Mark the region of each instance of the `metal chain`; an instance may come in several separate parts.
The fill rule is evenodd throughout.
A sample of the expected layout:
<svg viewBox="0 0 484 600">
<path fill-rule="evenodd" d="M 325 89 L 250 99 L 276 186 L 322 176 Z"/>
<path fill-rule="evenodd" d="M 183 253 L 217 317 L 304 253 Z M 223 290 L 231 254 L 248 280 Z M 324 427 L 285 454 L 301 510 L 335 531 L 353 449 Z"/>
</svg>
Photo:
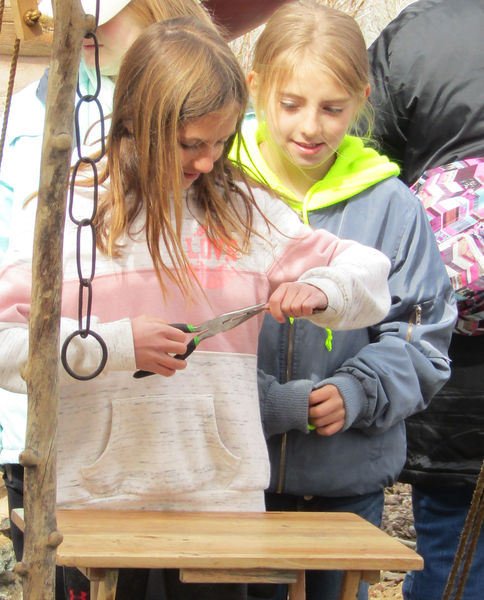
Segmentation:
<svg viewBox="0 0 484 600">
<path fill-rule="evenodd" d="M 93 294 L 92 284 L 95 274 L 96 252 L 96 234 L 94 224 L 98 201 L 98 176 L 97 163 L 105 156 L 105 135 L 103 110 L 99 98 L 101 86 L 101 77 L 99 61 L 99 47 L 95 33 L 88 33 L 85 37 L 93 39 L 95 48 L 96 89 L 94 94 L 82 95 L 78 82 L 77 91 L 79 98 L 75 108 L 75 130 L 77 153 L 78 158 L 73 168 L 70 183 L 68 212 L 71 220 L 77 227 L 77 240 L 76 247 L 77 269 L 79 280 L 78 320 L 78 329 L 66 338 L 63 344 L 61 352 L 61 361 L 66 371 L 73 377 L 79 380 L 91 380 L 100 374 L 104 368 L 107 361 L 108 353 L 106 344 L 100 335 L 91 329 L 91 313 Z M 77 335 L 84 339 L 90 336 L 96 339 L 101 348 L 101 362 L 95 371 L 88 375 L 79 375 L 70 368 L 67 358 L 67 351 L 70 343 Z M 101 130 L 101 148 L 99 154 L 93 158 L 82 155 L 79 113 L 84 103 L 95 103 L 99 112 L 99 119 Z M 92 171 L 93 188 L 92 209 L 90 214 L 82 218 L 76 217 L 74 209 L 76 176 L 81 165 L 89 165 Z M 82 248 L 83 230 L 90 238 L 89 242 L 91 262 L 88 274 L 84 275 L 82 264 Z M 96 0 L 96 27 L 99 19 L 99 0 Z M 86 296 L 86 306 L 87 306 L 83 324 L 84 302 Z"/>
</svg>

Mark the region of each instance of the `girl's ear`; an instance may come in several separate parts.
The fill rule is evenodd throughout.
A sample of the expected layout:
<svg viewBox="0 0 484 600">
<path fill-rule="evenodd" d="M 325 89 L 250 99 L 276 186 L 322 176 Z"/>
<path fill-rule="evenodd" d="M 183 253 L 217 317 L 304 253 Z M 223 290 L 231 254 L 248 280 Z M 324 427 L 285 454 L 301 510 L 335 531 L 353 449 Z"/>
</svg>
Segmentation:
<svg viewBox="0 0 484 600">
<path fill-rule="evenodd" d="M 258 73 L 255 71 L 250 71 L 247 77 L 247 81 L 250 94 L 254 100 L 257 98 L 258 84 Z"/>
<path fill-rule="evenodd" d="M 370 86 L 368 83 L 368 85 L 360 97 L 356 97 L 356 101 L 358 106 L 358 110 L 362 108 L 362 107 L 368 99 L 368 98 L 370 94 Z"/>
</svg>

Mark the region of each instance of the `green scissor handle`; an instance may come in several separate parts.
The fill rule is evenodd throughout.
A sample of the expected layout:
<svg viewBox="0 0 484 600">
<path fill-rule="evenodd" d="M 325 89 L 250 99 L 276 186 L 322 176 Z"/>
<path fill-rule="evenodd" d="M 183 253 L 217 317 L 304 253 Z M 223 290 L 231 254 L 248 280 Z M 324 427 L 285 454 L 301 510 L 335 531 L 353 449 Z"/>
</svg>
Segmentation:
<svg viewBox="0 0 484 600">
<path fill-rule="evenodd" d="M 187 349 L 185 353 L 180 355 L 181 354 L 174 355 L 174 358 L 185 360 L 196 348 L 201 341 L 199 337 L 195 336 L 189 343 L 187 346 Z M 192 333 L 196 332 L 198 328 L 190 324 L 182 324 L 179 323 L 175 324 L 170 324 L 171 326 L 176 328 L 186 333 Z"/>
</svg>

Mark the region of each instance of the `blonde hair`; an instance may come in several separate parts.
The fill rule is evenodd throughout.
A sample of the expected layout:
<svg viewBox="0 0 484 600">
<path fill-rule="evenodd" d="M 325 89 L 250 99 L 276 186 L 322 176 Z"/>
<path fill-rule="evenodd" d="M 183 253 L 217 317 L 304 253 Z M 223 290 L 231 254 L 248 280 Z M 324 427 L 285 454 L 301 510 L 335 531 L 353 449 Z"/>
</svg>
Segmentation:
<svg viewBox="0 0 484 600">
<path fill-rule="evenodd" d="M 198 0 L 131 0 L 127 7 L 142 26 L 147 27 L 154 23 L 174 18 L 187 17 L 195 17 L 209 25 L 213 24 L 208 12 Z"/>
<path fill-rule="evenodd" d="M 314 65 L 329 75 L 351 96 L 363 98 L 369 83 L 369 64 L 365 40 L 359 26 L 353 17 L 346 13 L 311 0 L 297 0 L 284 5 L 271 15 L 255 44 L 252 68 L 258 75 L 257 99 L 255 108 L 259 119 L 263 118 L 263 111 L 267 110 L 273 92 L 296 74 L 305 59 L 310 59 Z M 364 114 L 367 124 L 371 123 L 370 104 L 365 102 L 359 112 L 360 117 Z"/>
<path fill-rule="evenodd" d="M 110 178 L 109 189 L 100 200 L 97 215 L 97 239 L 100 250 L 112 256 L 119 256 L 122 246 L 122 236 L 130 233 L 134 221 L 141 211 L 145 211 L 146 240 L 163 291 L 163 273 L 185 291 L 193 286 L 193 276 L 181 243 L 182 192 L 182 169 L 179 158 L 177 133 L 180 127 L 195 119 L 233 105 L 239 108 L 236 131 L 225 144 L 223 152 L 210 173 L 203 173 L 191 187 L 195 201 L 204 215 L 202 224 L 215 247 L 233 246 L 234 236 L 240 240 L 242 251 L 248 251 L 254 201 L 250 193 L 244 193 L 234 181 L 242 176 L 228 158 L 228 153 L 241 126 L 248 97 L 245 77 L 233 53 L 215 29 L 193 18 L 184 18 L 157 23 L 146 29 L 128 50 L 122 63 L 115 90 L 112 121 L 107 143 L 107 165 L 99 180 Z M 175 269 L 173 273 L 161 256 L 160 238 L 163 242 Z M 244 214 L 239 214 L 234 201 L 236 195 L 243 199 Z"/>
</svg>

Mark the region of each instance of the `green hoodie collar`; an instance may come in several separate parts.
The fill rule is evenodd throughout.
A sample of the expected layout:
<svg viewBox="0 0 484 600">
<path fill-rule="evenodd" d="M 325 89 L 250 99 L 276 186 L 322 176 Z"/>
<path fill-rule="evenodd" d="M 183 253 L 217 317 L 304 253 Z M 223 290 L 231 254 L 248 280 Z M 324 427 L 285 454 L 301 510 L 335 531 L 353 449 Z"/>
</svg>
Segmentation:
<svg viewBox="0 0 484 600">
<path fill-rule="evenodd" d="M 240 157 L 243 167 L 256 179 L 267 184 L 275 191 L 282 195 L 288 204 L 303 217 L 304 221 L 308 223 L 308 212 L 326 207 L 343 201 L 354 196 L 377 183 L 392 176 L 398 176 L 400 171 L 398 165 L 392 162 L 385 156 L 379 154 L 371 148 L 365 147 L 361 139 L 357 137 L 346 135 L 338 150 L 338 155 L 333 165 L 324 178 L 313 185 L 307 192 L 302 203 L 280 180 L 277 176 L 268 166 L 259 150 L 259 145 L 267 136 L 267 127 L 265 122 L 258 126 L 256 119 L 249 117 L 244 122 Z M 235 145 L 230 157 L 235 158 Z"/>
</svg>

